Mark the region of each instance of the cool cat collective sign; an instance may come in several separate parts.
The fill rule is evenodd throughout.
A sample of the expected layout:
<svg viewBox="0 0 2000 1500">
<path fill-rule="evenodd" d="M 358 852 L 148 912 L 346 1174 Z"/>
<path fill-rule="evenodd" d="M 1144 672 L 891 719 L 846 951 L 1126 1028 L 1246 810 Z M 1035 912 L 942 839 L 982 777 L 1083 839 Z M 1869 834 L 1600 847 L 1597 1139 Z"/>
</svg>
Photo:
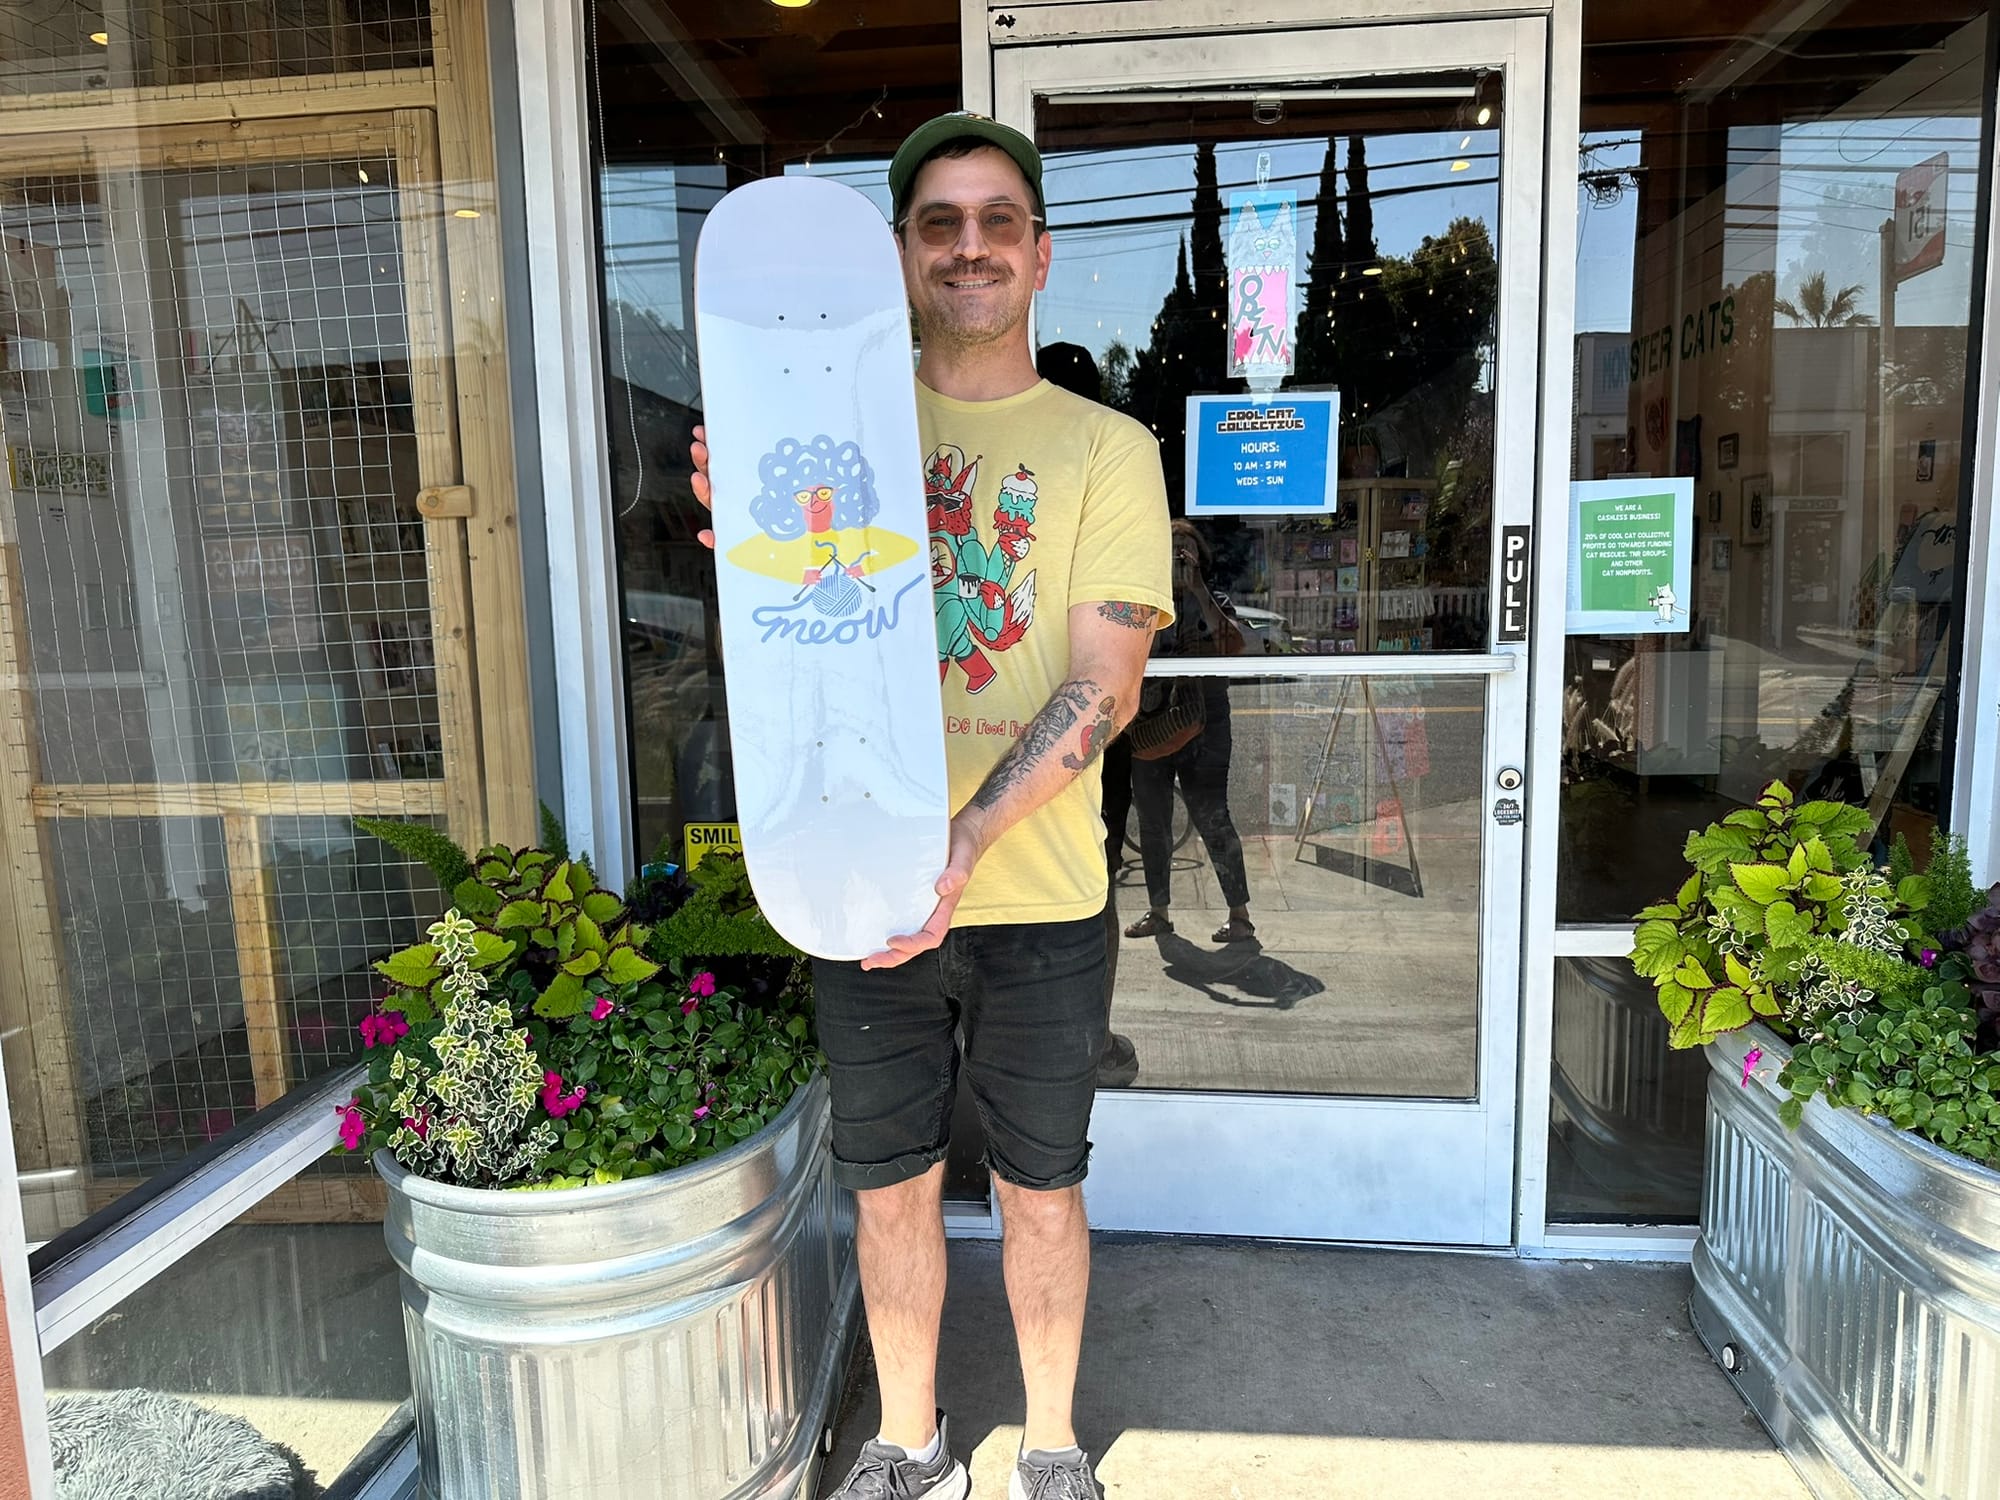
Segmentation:
<svg viewBox="0 0 2000 1500">
<path fill-rule="evenodd" d="M 1595 480 L 1573 484 L 1566 629 L 1571 634 L 1679 633 L 1689 628 L 1688 604 L 1692 585 L 1693 482 L 1691 478 Z"/>
</svg>

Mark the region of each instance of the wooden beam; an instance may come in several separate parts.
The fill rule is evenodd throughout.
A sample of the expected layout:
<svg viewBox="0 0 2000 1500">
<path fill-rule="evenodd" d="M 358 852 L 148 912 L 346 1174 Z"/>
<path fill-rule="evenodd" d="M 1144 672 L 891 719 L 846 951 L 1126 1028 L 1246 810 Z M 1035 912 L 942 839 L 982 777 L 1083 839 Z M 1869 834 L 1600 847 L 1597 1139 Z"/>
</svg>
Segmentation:
<svg viewBox="0 0 2000 1500">
<path fill-rule="evenodd" d="M 0 110 L 0 172 L 45 175 L 365 157 L 386 157 L 395 150 L 395 113 L 363 113 L 330 120 L 310 117 L 260 121 L 246 128 L 228 122 L 169 126 L 141 132 L 109 131 L 94 124 L 80 128 L 89 115 L 72 110 L 65 130 L 39 134 L 16 134 L 15 122 Z"/>
<path fill-rule="evenodd" d="M 0 969 L 0 1022 L 19 1039 L 9 1059 L 8 1079 L 22 1167 L 63 1168 L 83 1165 L 84 1140 L 63 953 L 51 900 L 55 885 L 46 837 L 34 814 L 33 797 L 38 768 L 27 613 L 17 545 L 0 541 L 0 852 L 6 862 L 0 873 L 17 948 L 12 965 Z M 31 1060 L 24 1069 L 15 1062 L 24 1054 Z"/>
<path fill-rule="evenodd" d="M 0 95 L 0 132 L 10 135 L 72 132 L 80 128 L 106 132 L 126 129 L 301 117 L 321 117 L 428 107 L 436 101 L 432 69 L 411 68 L 342 75 L 239 80 L 62 93 Z"/>
<path fill-rule="evenodd" d="M 486 843 L 486 811 L 468 536 L 470 511 L 425 509 L 422 496 L 453 491 L 469 496 L 469 488 L 460 484 L 459 435 L 441 186 L 435 115 L 412 110 L 397 115 L 397 172 L 414 423 L 428 559 L 428 598 L 438 699 L 448 832 L 463 848 L 476 849 Z"/>
<path fill-rule="evenodd" d="M 408 817 L 438 816 L 447 810 L 446 785 L 441 779 L 367 782 L 312 782 L 44 784 L 33 788 L 28 801 L 38 818 L 73 817 L 357 816 Z"/>
<path fill-rule="evenodd" d="M 501 222 L 496 190 L 495 134 L 485 0 L 434 0 L 432 13 L 441 175 L 452 209 L 443 222 L 449 278 L 462 481 L 478 498 L 477 514 L 466 523 L 488 840 L 533 845 L 540 835 L 533 755 L 534 738 L 528 662 L 524 566 L 521 552 L 500 253 L 501 234 L 522 232 Z"/>
<path fill-rule="evenodd" d="M 348 1177 L 309 1173 L 286 1182 L 233 1222 L 240 1224 L 298 1224 L 381 1223 L 386 1211 L 386 1188 L 372 1174 Z M 93 1180 L 88 1187 L 88 1207 L 94 1213 L 142 1185 L 142 1178 L 106 1177 Z"/>
<path fill-rule="evenodd" d="M 226 814 L 223 823 L 238 974 L 257 1105 L 260 1109 L 281 1099 L 291 1086 L 291 1071 L 277 961 L 279 943 L 262 819 L 252 814 Z"/>
</svg>

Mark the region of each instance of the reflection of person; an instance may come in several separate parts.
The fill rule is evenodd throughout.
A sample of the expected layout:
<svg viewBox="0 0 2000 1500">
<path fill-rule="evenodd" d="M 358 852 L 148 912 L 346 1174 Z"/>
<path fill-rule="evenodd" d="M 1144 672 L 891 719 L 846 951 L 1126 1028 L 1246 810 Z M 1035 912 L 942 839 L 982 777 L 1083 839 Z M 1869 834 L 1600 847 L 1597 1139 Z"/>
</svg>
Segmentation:
<svg viewBox="0 0 2000 1500">
<path fill-rule="evenodd" d="M 1131 795 L 1137 814 L 1150 910 L 1125 930 L 1127 937 L 1143 938 L 1174 931 L 1171 919 L 1172 800 L 1176 784 L 1207 850 L 1229 909 L 1229 920 L 1211 936 L 1218 943 L 1242 941 L 1254 936 L 1241 840 L 1230 815 L 1227 800 L 1232 741 L 1226 678 L 1200 678 L 1202 726 L 1183 744 L 1153 759 L 1134 749 Z M 1177 624 L 1156 638 L 1156 653 L 1188 656 L 1231 655 L 1244 651 L 1243 631 L 1211 593 L 1207 579 L 1212 563 L 1206 545 L 1190 521 L 1173 522 L 1174 574 Z"/>
<path fill-rule="evenodd" d="M 832 1090 L 834 1178 L 856 1192 L 859 1268 L 881 1399 L 881 1430 L 833 1493 L 840 1500 L 965 1500 L 970 1477 L 951 1449 L 935 1394 L 946 1263 L 941 1187 L 959 1073 L 979 1101 L 999 1201 L 1026 1406 L 1011 1496 L 1103 1500 L 1072 1426 L 1091 1249 L 1082 1191 L 1104 1031 L 1105 881 L 1099 812 L 1101 754 L 1134 713 L 1152 631 L 1173 618 L 1166 496 L 1157 441 L 1144 426 L 1039 378 L 1028 336 L 1030 306 L 1050 267 L 1038 151 L 1020 132 L 975 115 L 951 114 L 922 125 L 899 149 L 888 170 L 904 279 L 921 344 L 917 383 L 944 715 L 947 764 L 955 813 L 935 911 L 919 933 L 896 936 L 862 963 L 815 962 L 816 1023 Z M 693 485 L 698 499 L 713 499 L 705 471 Z"/>
</svg>

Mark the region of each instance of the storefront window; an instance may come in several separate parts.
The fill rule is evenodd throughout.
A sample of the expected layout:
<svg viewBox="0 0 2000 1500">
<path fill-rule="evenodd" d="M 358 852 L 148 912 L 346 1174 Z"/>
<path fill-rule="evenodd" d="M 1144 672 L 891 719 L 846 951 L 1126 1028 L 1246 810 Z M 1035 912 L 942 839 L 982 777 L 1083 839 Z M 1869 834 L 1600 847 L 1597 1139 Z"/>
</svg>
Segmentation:
<svg viewBox="0 0 2000 1500">
<path fill-rule="evenodd" d="M 1962 602 L 1969 344 L 1979 312 L 1976 273 L 1993 72 L 1986 7 L 1965 2 L 1914 20 L 1855 3 L 1819 10 L 1798 30 L 1696 37 L 1664 6 L 1587 5 L 1579 211 L 1573 477 L 1689 476 L 1695 492 L 1694 585 L 1685 632 L 1648 636 L 1572 635 L 1566 646 L 1559 920 L 1619 923 L 1681 879 L 1685 835 L 1751 802 L 1770 781 L 1867 807 L 1879 856 L 1900 836 L 1922 857 L 1947 810 Z M 1565 960 L 1558 975 L 1550 1218 L 1694 1217 L 1702 1115 L 1677 1104 L 1703 1066 L 1698 1054 L 1667 1054 L 1658 1013 L 1624 966 Z"/>
<path fill-rule="evenodd" d="M 887 162 L 902 138 L 924 120 L 959 106 L 959 9 L 951 0 L 894 5 L 875 0 L 807 14 L 770 7 L 658 4 L 604 7 L 592 65 L 601 95 L 599 205 L 612 498 L 617 525 L 639 855 L 679 860 L 688 823 L 734 821 L 735 811 L 711 555 L 695 540 L 703 515 L 689 488 L 691 428 L 700 420 L 700 384 L 692 317 L 695 249 L 706 214 L 728 189 L 765 176 L 814 172 L 871 194 L 888 215 Z"/>
<path fill-rule="evenodd" d="M 0 26 L 0 418 L 7 458 L 0 530 L 0 1016 L 29 1237 L 46 1241 L 180 1163 L 295 1090 L 361 1057 L 356 1025 L 382 993 L 371 961 L 418 937 L 440 902 L 428 873 L 354 825 L 364 815 L 442 824 L 473 844 L 525 788 L 491 786 L 480 720 L 525 696 L 502 682 L 525 629 L 517 557 L 467 542 L 472 493 L 489 517 L 511 516 L 511 467 L 486 418 L 506 401 L 492 152 L 446 107 L 477 63 L 433 71 L 430 6 L 233 7 L 242 28 L 218 30 L 210 7 L 174 3 L 110 17 L 61 3 L 16 10 Z M 171 124 L 131 128 L 131 91 L 154 83 L 202 86 L 176 98 Z"/>
</svg>

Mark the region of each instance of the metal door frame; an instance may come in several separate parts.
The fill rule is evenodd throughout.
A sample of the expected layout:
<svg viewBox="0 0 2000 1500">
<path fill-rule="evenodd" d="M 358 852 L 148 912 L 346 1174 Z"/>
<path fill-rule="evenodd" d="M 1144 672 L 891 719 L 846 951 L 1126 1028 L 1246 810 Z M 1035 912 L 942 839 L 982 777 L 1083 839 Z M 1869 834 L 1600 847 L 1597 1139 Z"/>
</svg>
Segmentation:
<svg viewBox="0 0 2000 1500">
<path fill-rule="evenodd" d="M 1516 1175 L 1526 1165 L 1539 1181 L 1546 1134 L 1525 1134 L 1523 1044 L 1538 1031 L 1525 1012 L 1547 1009 L 1553 882 L 1526 871 L 1553 872 L 1559 693 L 1529 706 L 1530 661 L 1560 657 L 1561 609 L 1538 609 L 1529 645 L 1492 645 L 1489 655 L 1288 659 L 1285 670 L 1315 679 L 1370 674 L 1487 677 L 1485 787 L 1510 763 L 1528 771 L 1523 826 L 1487 825 L 1482 847 L 1481 988 L 1476 1102 L 1123 1091 L 1102 1095 L 1095 1117 L 1096 1167 L 1089 1194 L 1093 1221 L 1105 1227 L 1203 1233 L 1505 1246 L 1517 1243 Z M 985 14 L 967 38 L 967 105 L 1032 131 L 1035 98 L 1216 84 L 1257 83 L 1498 68 L 1505 70 L 1508 105 L 1502 118 L 1500 357 L 1496 377 L 1496 524 L 1536 525 L 1535 598 L 1561 588 L 1563 506 L 1534 504 L 1534 498 L 1566 494 L 1573 288 L 1574 154 L 1557 144 L 1576 140 L 1580 47 L 1575 0 L 1547 12 L 1498 16 L 1478 5 L 1427 8 L 1432 16 L 1486 10 L 1486 19 L 1388 19 L 1364 0 L 1348 24 L 1279 16 L 1263 27 L 1225 19 L 1210 0 L 1181 0 L 1107 15 L 1088 3 Z M 1341 1121 L 1368 1120 L 1359 1140 L 1340 1141 Z M 1110 40 L 1109 31 L 1142 28 L 1157 34 Z M 1237 664 L 1203 663 L 1204 676 Z"/>
</svg>

